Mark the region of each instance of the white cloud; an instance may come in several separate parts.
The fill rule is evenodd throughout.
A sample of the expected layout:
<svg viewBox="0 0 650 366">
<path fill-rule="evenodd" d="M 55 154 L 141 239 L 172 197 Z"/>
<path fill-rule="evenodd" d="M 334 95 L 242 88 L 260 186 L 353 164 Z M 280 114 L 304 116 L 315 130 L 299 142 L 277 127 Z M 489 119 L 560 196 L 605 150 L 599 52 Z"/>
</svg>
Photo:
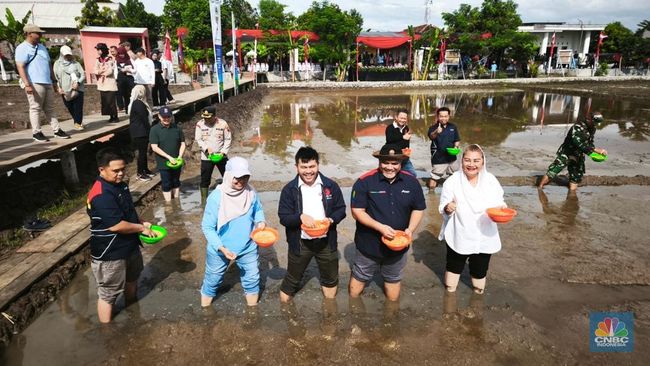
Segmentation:
<svg viewBox="0 0 650 366">
<path fill-rule="evenodd" d="M 581 20 L 586 24 L 607 24 L 611 22 L 620 21 L 627 27 L 635 31 L 639 22 L 650 18 L 649 6 L 645 0 L 619 0 L 614 2 L 602 0 L 518 0 L 518 10 L 524 22 L 564 22 L 576 24 Z M 336 0 L 330 0 L 346 11 L 354 8 L 360 12 L 364 19 L 363 30 L 368 29 L 386 31 L 398 31 L 404 29 L 409 25 L 424 24 L 425 0 L 403 0 L 399 1 L 365 0 L 350 1 Z M 444 26 L 441 16 L 441 12 L 450 12 L 456 10 L 461 2 L 479 7 L 483 0 L 441 1 L 434 1 L 431 13 L 431 23 L 440 26 Z M 296 15 L 300 15 L 310 6 L 311 0 L 278 0 Z M 148 11 L 158 14 L 162 14 L 165 0 L 141 0 Z M 253 6 L 257 7 L 259 1 L 249 1 Z"/>
</svg>

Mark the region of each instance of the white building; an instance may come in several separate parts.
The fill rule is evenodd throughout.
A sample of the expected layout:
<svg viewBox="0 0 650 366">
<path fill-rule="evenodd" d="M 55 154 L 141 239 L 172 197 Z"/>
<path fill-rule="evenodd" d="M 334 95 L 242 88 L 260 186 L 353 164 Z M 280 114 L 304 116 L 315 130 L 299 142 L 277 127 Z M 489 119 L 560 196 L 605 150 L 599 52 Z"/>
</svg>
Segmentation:
<svg viewBox="0 0 650 366">
<path fill-rule="evenodd" d="M 553 32 L 556 34 L 556 50 L 571 50 L 578 53 L 581 60 L 589 53 L 593 53 L 596 51 L 589 48 L 592 37 L 597 37 L 600 31 L 604 30 L 605 25 L 597 24 L 572 24 L 562 23 L 545 22 L 541 23 L 525 23 L 517 29 L 521 32 L 527 32 L 537 36 L 537 44 L 539 47 L 538 55 L 545 55 L 549 53 L 552 41 Z"/>
</svg>

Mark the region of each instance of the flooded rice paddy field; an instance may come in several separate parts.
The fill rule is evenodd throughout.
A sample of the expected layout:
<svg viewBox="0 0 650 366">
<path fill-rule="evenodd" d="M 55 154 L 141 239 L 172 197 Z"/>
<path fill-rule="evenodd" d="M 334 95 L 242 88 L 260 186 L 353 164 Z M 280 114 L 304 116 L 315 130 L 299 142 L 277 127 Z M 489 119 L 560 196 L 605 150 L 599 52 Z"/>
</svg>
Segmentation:
<svg viewBox="0 0 650 366">
<path fill-rule="evenodd" d="M 499 226 L 504 249 L 492 258 L 486 293 L 482 296 L 472 295 L 467 272 L 456 295 L 446 295 L 442 284 L 446 245 L 436 240 L 442 220 L 437 212 L 438 194 L 426 194 L 427 212 L 409 253 L 400 304 L 385 303 L 379 277 L 369 285 L 360 301 L 349 300 L 346 289 L 354 252 L 354 221 L 349 214 L 339 227 L 340 289 L 336 302 L 322 301 L 315 263 L 311 264 L 292 307 L 278 304 L 279 285 L 286 272 L 287 248 L 282 229 L 280 241 L 271 248 L 259 250 L 263 289 L 259 306 L 253 311 L 246 308 L 236 266 L 229 271 L 223 288 L 210 310 L 200 309 L 198 292 L 204 271 L 205 243 L 200 227 L 202 212 L 198 190 L 197 169 L 191 167 L 184 173 L 183 192 L 179 202 L 149 206 L 142 217 L 166 226 L 171 233 L 163 243 L 143 249 L 146 268 L 140 279 L 139 304 L 119 310 L 114 323 L 103 327 L 96 320 L 96 289 L 90 268 L 79 274 L 54 303 L 0 354 L 0 365 L 49 365 L 94 364 L 114 365 L 157 364 L 184 365 L 197 361 L 212 364 L 460 364 L 573 364 L 594 363 L 645 365 L 650 354 L 650 281 L 647 216 L 650 186 L 582 186 L 576 195 L 568 195 L 565 187 L 549 186 L 542 192 L 531 186 L 505 186 L 506 201 L 520 213 L 512 223 Z M 571 123 L 587 110 L 588 97 L 511 90 L 478 93 L 420 94 L 358 91 L 290 94 L 285 92 L 270 94 L 249 132 L 240 135 L 232 155 L 242 155 L 252 160 L 252 184 L 258 187 L 269 225 L 280 228 L 276 212 L 281 184 L 294 176 L 293 155 L 301 144 L 312 144 L 322 153 L 322 171 L 342 181 L 344 194 L 349 200 L 351 181 L 377 163 L 369 154 L 383 144 L 383 125 L 391 122 L 390 111 L 403 106 L 410 110 L 415 165 L 421 177 L 427 177 L 428 147 L 425 134 L 436 106 L 452 106 L 452 121 L 458 125 L 463 142 L 485 145 L 489 170 L 498 176 L 529 176 L 543 173 Z M 648 175 L 650 103 L 593 96 L 590 108 L 602 111 L 608 122 L 597 131 L 596 142 L 610 151 L 610 160 L 601 164 L 587 162 L 587 175 L 620 176 Z M 589 313 L 596 311 L 634 311 L 635 344 L 633 353 L 590 353 L 589 348 Z"/>
</svg>

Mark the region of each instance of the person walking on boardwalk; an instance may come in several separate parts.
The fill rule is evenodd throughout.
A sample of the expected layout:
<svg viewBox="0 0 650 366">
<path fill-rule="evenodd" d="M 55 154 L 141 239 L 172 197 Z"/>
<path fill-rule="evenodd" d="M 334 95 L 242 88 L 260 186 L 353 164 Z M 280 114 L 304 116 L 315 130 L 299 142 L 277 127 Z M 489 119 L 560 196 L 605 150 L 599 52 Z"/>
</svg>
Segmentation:
<svg viewBox="0 0 650 366">
<path fill-rule="evenodd" d="M 396 230 L 403 230 L 411 237 L 422 219 L 426 205 L 422 189 L 416 178 L 401 170 L 401 162 L 407 157 L 389 145 L 384 145 L 379 152 L 373 154 L 379 161 L 379 168 L 363 174 L 353 185 L 351 200 L 351 213 L 357 222 L 354 240 L 356 249 L 349 286 L 349 297 L 356 298 L 362 293 L 367 282 L 371 280 L 378 269 L 383 277 L 386 298 L 391 301 L 398 301 L 400 294 L 402 274 L 407 261 L 408 247 L 399 251 L 390 250 L 381 240 L 382 236 L 393 240 Z"/>
<path fill-rule="evenodd" d="M 431 178 L 428 183 L 429 190 L 433 190 L 437 185 L 437 181 L 446 178 L 459 169 L 459 165 L 456 156 L 448 153 L 447 148 L 459 148 L 460 144 L 460 138 L 457 126 L 449 122 L 450 116 L 450 110 L 446 107 L 441 107 L 436 112 L 437 122 L 430 127 L 427 133 L 431 141 L 431 161 L 432 167 L 431 174 Z"/>
<path fill-rule="evenodd" d="M 149 138 L 153 117 L 151 107 L 146 103 L 145 90 L 142 85 L 137 85 L 131 92 L 131 100 L 128 106 L 129 118 L 130 122 L 129 126 L 129 130 L 132 143 L 138 152 L 137 163 L 137 180 L 150 181 L 153 174 L 148 168 L 147 157 Z"/>
<path fill-rule="evenodd" d="M 104 148 L 97 153 L 97 161 L 99 176 L 87 196 L 87 211 L 91 222 L 90 231 L 91 269 L 96 280 L 98 297 L 97 306 L 98 319 L 103 324 L 111 321 L 113 307 L 119 295 L 123 293 L 126 307 L 137 300 L 137 280 L 143 268 L 143 262 L 138 234 L 142 233 L 147 236 L 154 236 L 149 222 L 141 222 L 136 212 L 128 185 L 123 181 L 126 163 L 121 153 L 113 148 Z"/>
<path fill-rule="evenodd" d="M 394 147 L 398 153 L 402 153 L 403 149 L 410 149 L 410 140 L 412 136 L 408 123 L 408 111 L 405 109 L 399 109 L 394 118 L 394 122 L 386 127 L 385 134 L 386 140 L 386 144 Z M 403 170 L 408 172 L 416 178 L 417 174 L 412 163 L 411 162 L 408 153 L 401 165 Z"/>
<path fill-rule="evenodd" d="M 537 186 L 541 189 L 553 179 L 567 166 L 569 177 L 569 190 L 576 190 L 584 175 L 585 171 L 585 154 L 590 154 L 594 152 L 607 156 L 607 151 L 602 148 L 598 148 L 594 146 L 594 138 L 597 124 L 602 123 L 603 119 L 602 113 L 595 112 L 587 117 L 576 122 L 569 130 L 564 141 L 557 150 L 555 159 Z"/>
<path fill-rule="evenodd" d="M 142 85 L 145 87 L 147 103 L 153 108 L 154 104 L 153 103 L 152 89 L 155 84 L 155 66 L 152 60 L 147 57 L 144 48 L 139 48 L 135 51 L 136 59 L 132 61 L 134 68 L 134 81 L 136 85 Z"/>
<path fill-rule="evenodd" d="M 172 169 L 165 164 L 168 161 L 175 165 L 178 159 L 182 159 L 186 147 L 184 135 L 181 128 L 175 123 L 171 109 L 164 105 L 159 112 L 160 123 L 154 125 L 151 129 L 149 137 L 149 142 L 156 156 L 157 167 L 160 174 L 161 184 L 164 198 L 166 202 L 170 202 L 172 198 L 179 198 L 180 190 L 180 180 L 181 168 Z"/>
<path fill-rule="evenodd" d="M 101 114 L 110 116 L 108 123 L 119 122 L 117 108 L 116 100 L 117 84 L 114 73 L 115 67 L 115 61 L 112 56 L 110 56 L 108 46 L 104 43 L 98 43 L 95 47 L 97 51 L 98 57 L 94 67 L 94 73 L 97 79 L 97 89 L 100 93 L 101 109 Z"/>
<path fill-rule="evenodd" d="M 65 45 L 60 48 L 60 56 L 54 64 L 53 70 L 55 77 L 58 82 L 58 92 L 61 96 L 64 104 L 73 118 L 74 126 L 75 130 L 83 130 L 83 110 L 85 86 L 85 73 L 80 63 L 76 61 L 69 46 Z"/>
<path fill-rule="evenodd" d="M 117 80 L 116 78 L 118 89 L 118 106 L 126 113 L 128 113 L 128 106 L 131 100 L 131 92 L 134 86 L 134 81 L 133 74 L 134 70 L 132 62 L 127 52 L 125 47 L 121 46 L 117 48 L 117 55 L 115 59 L 117 67 Z M 120 102 L 120 97 L 123 100 Z"/>
<path fill-rule="evenodd" d="M 48 138 L 42 133 L 40 121 L 40 112 L 44 112 L 46 119 L 50 124 L 56 138 L 68 139 L 70 137 L 60 126 L 54 112 L 54 100 L 55 90 L 53 86 L 52 73 L 49 54 L 47 48 L 39 41 L 44 31 L 36 25 L 28 24 L 23 27 L 25 39 L 15 50 L 15 61 L 21 84 L 25 91 L 29 105 L 29 116 L 34 142 L 49 142 Z"/>
<path fill-rule="evenodd" d="M 297 292 L 305 271 L 313 257 L 319 268 L 321 289 L 325 298 L 334 299 L 336 295 L 339 279 L 339 270 L 337 250 L 337 226 L 346 216 L 346 207 L 340 187 L 336 183 L 319 172 L 319 153 L 314 149 L 308 146 L 299 148 L 295 156 L 297 176 L 283 188 L 280 197 L 278 212 L 281 224 L 285 226 L 287 241 L 289 246 L 287 272 L 280 289 L 280 300 L 284 303 L 289 302 Z M 301 229 L 301 224 L 312 228 L 321 220 L 329 220 L 329 227 L 326 233 L 317 237 L 312 237 Z"/>
<path fill-rule="evenodd" d="M 244 158 L 234 157 L 227 163 L 223 182 L 208 197 L 202 221 L 202 229 L 207 241 L 205 273 L 201 289 L 201 307 L 209 307 L 218 290 L 231 261 L 235 261 L 239 269 L 246 300 L 248 306 L 256 306 L 258 302 L 260 278 L 258 263 L 258 247 L 249 236 L 255 228 L 264 228 L 266 224 L 262 205 L 256 192 L 249 182 L 251 174 L 248 163 Z"/>
<path fill-rule="evenodd" d="M 443 185 L 439 207 L 439 211 L 443 217 L 443 222 L 438 239 L 447 243 L 446 269 L 444 280 L 444 284 L 447 291 L 452 293 L 456 291 L 461 274 L 468 261 L 473 291 L 479 295 L 484 292 L 487 272 L 491 256 L 502 248 L 497 225 L 487 216 L 486 209 L 494 207 L 506 207 L 503 196 L 504 192 L 499 182 L 486 168 L 485 154 L 480 146 L 474 144 L 468 146 L 464 151 L 462 157 L 462 171 L 455 172 Z"/>
<path fill-rule="evenodd" d="M 202 198 L 207 197 L 211 179 L 215 165 L 223 178 L 228 159 L 227 156 L 231 145 L 232 135 L 231 131 L 226 121 L 217 117 L 215 107 L 209 106 L 203 109 L 201 116 L 203 118 L 197 122 L 195 130 L 195 141 L 199 144 L 201 159 L 201 172 L 200 189 Z M 217 162 L 213 162 L 209 157 L 213 154 L 222 154 L 221 160 Z"/>
</svg>

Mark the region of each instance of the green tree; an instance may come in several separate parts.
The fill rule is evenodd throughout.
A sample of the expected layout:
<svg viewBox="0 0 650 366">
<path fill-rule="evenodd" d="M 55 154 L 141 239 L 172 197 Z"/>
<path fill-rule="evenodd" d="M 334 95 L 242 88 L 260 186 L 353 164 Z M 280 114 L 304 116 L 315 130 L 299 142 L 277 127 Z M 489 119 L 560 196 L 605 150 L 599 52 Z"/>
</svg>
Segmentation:
<svg viewBox="0 0 650 366">
<path fill-rule="evenodd" d="M 113 25 L 121 27 L 143 27 L 148 29 L 149 36 L 151 44 L 155 46 L 160 38 L 162 27 L 161 21 L 159 17 L 151 13 L 146 12 L 144 5 L 140 0 L 127 0 L 125 4 L 120 4 L 120 9 L 123 16 L 121 19 L 116 19 Z"/>
<path fill-rule="evenodd" d="M 23 41 L 24 37 L 23 27 L 28 23 L 29 18 L 31 15 L 31 11 L 28 11 L 26 15 L 20 20 L 16 20 L 13 14 L 9 8 L 6 8 L 6 16 L 5 14 L 6 21 L 4 22 L 0 20 L 0 40 L 7 43 L 12 55 L 14 54 L 15 48 L 19 43 Z"/>
<path fill-rule="evenodd" d="M 644 41 L 642 37 L 638 36 L 620 22 L 614 22 L 607 25 L 602 32 L 608 36 L 603 41 L 600 50 L 601 54 L 621 54 L 623 64 L 628 65 L 641 60 L 643 56 L 648 54 L 647 47 L 648 43 Z M 596 50 L 599 36 L 596 33 L 592 38 L 590 49 Z M 613 60 L 609 58 L 601 58 L 601 63 L 613 62 Z"/>
<path fill-rule="evenodd" d="M 637 24 L 638 28 L 635 34 L 638 36 L 643 36 L 644 31 L 650 31 L 650 20 L 647 20 L 647 19 Z"/>
<path fill-rule="evenodd" d="M 81 2 L 85 4 L 81 11 L 81 16 L 75 17 L 79 30 L 86 26 L 107 26 L 113 24 L 115 16 L 114 12 L 109 8 L 104 6 L 100 10 L 97 0 L 81 0 Z"/>
<path fill-rule="evenodd" d="M 288 29 L 295 18 L 292 13 L 285 13 L 286 5 L 284 5 L 275 0 L 260 0 L 259 5 L 260 13 L 259 24 L 261 29 L 268 30 L 284 30 Z"/>
<path fill-rule="evenodd" d="M 535 38 L 531 33 L 518 32 L 517 28 L 522 24 L 521 18 L 517 11 L 517 4 L 512 0 L 484 0 L 480 8 L 465 4 L 461 4 L 458 10 L 451 13 L 443 13 L 442 17 L 449 32 L 452 36 L 446 48 L 457 48 L 461 50 L 461 54 L 470 56 L 475 55 L 486 55 L 500 60 L 507 53 L 508 57 L 523 62 L 527 61 L 536 51 Z"/>
<path fill-rule="evenodd" d="M 199 48 L 201 44 L 212 39 L 211 25 L 209 4 L 209 0 L 167 0 L 163 11 L 162 20 L 163 26 L 173 34 L 178 27 L 187 27 L 189 31 L 187 36 L 184 41 L 184 45 L 191 48 Z M 230 38 L 226 36 L 227 31 L 231 29 L 231 11 L 234 12 L 236 24 L 238 28 L 254 28 L 257 21 L 257 13 L 251 5 L 245 0 L 226 0 L 222 2 L 221 10 L 222 38 L 225 44 L 229 43 Z"/>
<path fill-rule="evenodd" d="M 306 12 L 299 16 L 297 22 L 299 27 L 316 33 L 320 38 L 318 42 L 313 44 L 310 51 L 310 56 L 316 59 L 327 62 L 331 64 L 338 64 L 337 71 L 338 80 L 345 80 L 348 68 L 352 65 L 356 38 L 362 29 L 363 19 L 361 15 L 354 9 L 347 11 L 341 10 L 338 5 L 325 1 L 319 2 L 314 1 Z"/>
</svg>

